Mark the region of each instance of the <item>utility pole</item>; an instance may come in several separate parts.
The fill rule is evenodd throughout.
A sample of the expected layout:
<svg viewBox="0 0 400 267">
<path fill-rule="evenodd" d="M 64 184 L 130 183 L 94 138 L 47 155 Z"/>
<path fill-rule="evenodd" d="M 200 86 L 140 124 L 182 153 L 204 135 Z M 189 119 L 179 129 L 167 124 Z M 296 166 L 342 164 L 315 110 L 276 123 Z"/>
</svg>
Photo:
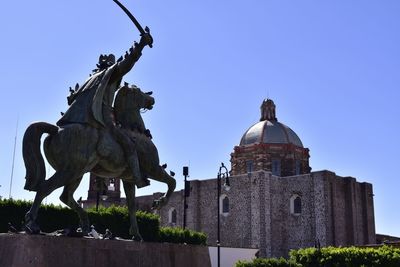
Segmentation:
<svg viewBox="0 0 400 267">
<path fill-rule="evenodd" d="M 9 199 L 11 199 L 12 185 L 13 180 L 13 176 L 15 160 L 16 143 L 17 139 L 18 125 L 19 119 L 17 116 L 16 133 L 15 131 L 14 147 L 13 151 L 12 166 L 10 181 L 9 195 Z"/>
</svg>

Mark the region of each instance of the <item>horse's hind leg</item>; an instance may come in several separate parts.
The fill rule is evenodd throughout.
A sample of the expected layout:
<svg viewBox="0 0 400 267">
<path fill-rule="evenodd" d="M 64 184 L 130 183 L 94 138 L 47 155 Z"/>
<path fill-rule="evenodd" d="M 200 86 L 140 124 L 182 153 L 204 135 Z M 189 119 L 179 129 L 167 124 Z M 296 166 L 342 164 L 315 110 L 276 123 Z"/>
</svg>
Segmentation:
<svg viewBox="0 0 400 267">
<path fill-rule="evenodd" d="M 87 212 L 77 203 L 73 197 L 74 192 L 75 192 L 79 185 L 82 179 L 82 175 L 80 178 L 75 180 L 71 183 L 65 186 L 64 187 L 63 191 L 60 197 L 60 200 L 77 213 L 79 217 L 80 221 L 80 225 L 84 234 L 87 234 L 89 231 L 89 221 Z"/>
<path fill-rule="evenodd" d="M 68 171 L 57 171 L 54 175 L 47 180 L 43 181 L 40 185 L 35 197 L 34 201 L 30 209 L 25 216 L 25 227 L 27 232 L 34 234 L 40 233 L 40 229 L 36 222 L 38 212 L 40 205 L 44 198 L 48 196 L 52 192 L 56 189 L 60 187 L 65 185 L 68 181 L 68 180 L 72 179 L 77 176 L 75 173 Z"/>
<path fill-rule="evenodd" d="M 129 234 L 132 235 L 132 239 L 137 241 L 141 241 L 143 240 L 139 232 L 136 216 L 135 195 L 135 184 L 131 182 L 128 182 L 123 180 L 123 184 L 127 202 L 128 206 L 128 210 L 130 218 L 130 225 Z"/>
</svg>

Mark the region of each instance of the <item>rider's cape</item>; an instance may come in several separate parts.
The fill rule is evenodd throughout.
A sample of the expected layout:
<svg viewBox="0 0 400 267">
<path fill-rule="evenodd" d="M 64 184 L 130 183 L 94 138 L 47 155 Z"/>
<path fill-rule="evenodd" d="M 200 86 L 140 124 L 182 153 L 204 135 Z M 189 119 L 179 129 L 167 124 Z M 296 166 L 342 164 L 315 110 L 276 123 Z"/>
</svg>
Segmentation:
<svg viewBox="0 0 400 267">
<path fill-rule="evenodd" d="M 80 123 L 89 124 L 96 127 L 100 127 L 105 126 L 103 115 L 103 103 L 111 107 L 114 94 L 119 84 L 109 84 L 111 75 L 115 70 L 118 64 L 115 64 L 110 67 L 91 76 L 75 93 L 77 97 L 62 117 L 57 123 L 58 126 L 62 126 L 73 123 Z"/>
</svg>

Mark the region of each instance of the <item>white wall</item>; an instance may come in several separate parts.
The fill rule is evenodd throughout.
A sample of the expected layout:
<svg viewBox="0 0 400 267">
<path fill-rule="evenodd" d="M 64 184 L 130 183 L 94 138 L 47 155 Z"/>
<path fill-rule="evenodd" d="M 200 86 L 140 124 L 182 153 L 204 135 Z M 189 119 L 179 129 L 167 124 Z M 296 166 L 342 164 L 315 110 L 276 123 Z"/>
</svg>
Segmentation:
<svg viewBox="0 0 400 267">
<path fill-rule="evenodd" d="M 255 258 L 255 253 L 259 250 L 257 249 L 239 248 L 235 248 L 221 247 L 220 250 L 220 258 L 221 262 L 220 266 L 223 267 L 230 267 L 235 266 L 235 263 L 239 260 L 251 260 Z M 209 247 L 209 253 L 212 267 L 217 267 L 217 247 Z"/>
</svg>

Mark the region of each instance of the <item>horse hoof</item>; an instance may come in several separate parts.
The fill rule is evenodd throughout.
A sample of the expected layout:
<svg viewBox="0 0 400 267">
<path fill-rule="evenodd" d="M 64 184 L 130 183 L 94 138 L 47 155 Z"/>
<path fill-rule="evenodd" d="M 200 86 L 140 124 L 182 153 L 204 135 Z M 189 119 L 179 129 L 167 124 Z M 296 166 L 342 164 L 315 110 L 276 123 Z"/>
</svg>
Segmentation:
<svg viewBox="0 0 400 267">
<path fill-rule="evenodd" d="M 80 230 L 84 236 L 88 236 L 90 231 L 90 227 L 89 226 L 85 226 L 85 227 L 78 228 L 79 230 L 80 228 Z"/>
<path fill-rule="evenodd" d="M 87 227 L 80 227 L 78 228 L 74 231 L 78 234 L 82 236 L 86 236 L 85 237 L 89 236 L 89 227 L 85 228 Z"/>
<path fill-rule="evenodd" d="M 36 226 L 30 225 L 25 225 L 25 231 L 27 234 L 34 235 L 40 234 L 40 228 Z"/>
<path fill-rule="evenodd" d="M 135 235 L 137 236 L 132 236 L 132 240 L 135 241 L 139 242 L 143 242 L 143 238 L 139 235 Z"/>
</svg>

